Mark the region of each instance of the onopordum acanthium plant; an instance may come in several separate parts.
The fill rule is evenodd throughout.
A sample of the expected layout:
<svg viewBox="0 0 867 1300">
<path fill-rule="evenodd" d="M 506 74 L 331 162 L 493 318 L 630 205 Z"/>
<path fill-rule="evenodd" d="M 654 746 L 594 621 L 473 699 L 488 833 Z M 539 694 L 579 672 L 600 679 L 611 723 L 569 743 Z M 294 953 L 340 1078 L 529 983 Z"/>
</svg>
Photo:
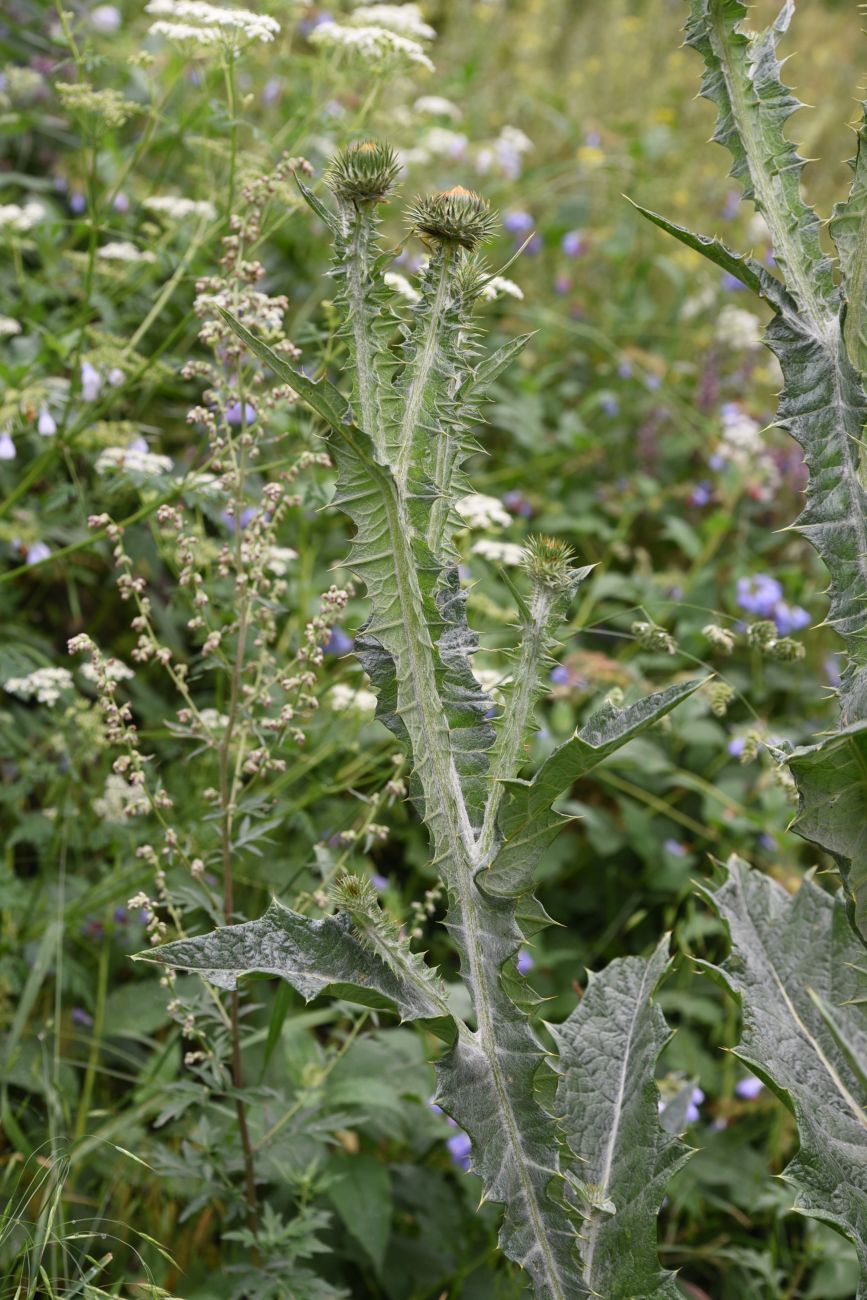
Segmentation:
<svg viewBox="0 0 867 1300">
<path fill-rule="evenodd" d="M 625 958 L 594 978 L 586 1000 L 556 1034 L 559 1057 L 544 1045 L 531 1019 L 535 1000 L 515 960 L 522 943 L 549 919 L 533 894 L 535 866 L 565 820 L 552 805 L 576 780 L 672 709 L 699 685 L 681 681 L 622 710 L 607 705 L 544 762 L 531 781 L 520 777 L 542 675 L 564 611 L 585 574 L 561 542 L 538 537 L 524 551 L 524 584 L 510 584 L 520 627 L 510 698 L 499 712 L 471 672 L 474 646 L 457 569 L 455 504 L 466 492 L 462 466 L 476 445 L 473 432 L 486 389 L 528 341 L 521 337 L 482 357 L 472 311 L 490 276 L 478 253 L 495 220 L 484 200 L 461 188 L 417 200 L 408 213 L 412 230 L 430 250 L 418 301 L 411 309 L 387 287 L 377 233 L 379 208 L 393 189 L 398 166 L 388 146 L 364 141 L 335 159 L 327 176 L 333 207 L 301 187 L 334 239 L 334 275 L 352 386 L 349 399 L 323 378 L 316 384 L 227 316 L 249 353 L 273 369 L 324 421 L 340 476 L 334 501 L 356 526 L 349 566 L 365 581 L 371 609 L 355 645 L 378 694 L 378 716 L 393 731 L 412 762 L 412 798 L 428 829 L 433 861 L 448 894 L 446 925 L 455 944 L 473 1012 L 466 1021 L 454 1012 L 439 974 L 403 940 L 364 881 L 346 876 L 334 889 L 335 914 L 309 920 L 274 901 L 264 917 L 150 951 L 148 959 L 191 970 L 229 987 L 246 971 L 280 975 L 308 999 L 322 993 L 396 1011 L 403 1021 L 425 1021 L 447 1046 L 437 1063 L 439 1104 L 470 1135 L 473 1170 L 483 1179 L 486 1198 L 504 1206 L 501 1249 L 528 1272 L 537 1296 L 561 1300 L 587 1296 L 678 1295 L 672 1276 L 659 1268 L 655 1223 L 667 1175 L 685 1158 L 686 1147 L 660 1126 L 653 1066 L 668 1034 L 652 995 L 668 963 L 663 944 L 652 959 Z M 545 1092 L 554 1104 L 543 1105 L 535 1083 L 542 1068 L 555 1071 Z M 578 1099 L 593 1095 L 592 1112 Z"/>
<path fill-rule="evenodd" d="M 458 1017 L 439 976 L 401 937 L 363 881 L 347 876 L 334 890 L 335 913 L 312 921 L 275 902 L 263 918 L 169 945 L 147 956 L 230 985 L 250 971 L 281 975 L 308 999 L 324 992 L 389 1010 L 430 1027 L 447 1045 L 437 1065 L 440 1105 L 467 1131 L 486 1198 L 504 1205 L 501 1248 L 527 1270 L 538 1297 L 676 1297 L 677 1283 L 658 1263 L 655 1224 L 666 1182 L 688 1152 L 659 1117 L 653 1067 L 668 1034 L 653 994 L 667 964 L 664 941 L 651 959 L 625 958 L 593 978 L 578 1008 L 552 1032 L 558 1054 L 548 1053 L 532 1022 L 533 998 L 515 963 L 520 943 L 548 920 L 533 895 L 535 866 L 564 821 L 553 805 L 561 792 L 691 693 L 696 683 L 680 683 L 620 711 L 607 706 L 544 762 L 531 781 L 519 776 L 543 666 L 572 593 L 585 575 L 560 545 L 538 538 L 525 554 L 526 585 L 512 588 L 521 633 L 507 706 L 498 713 L 469 668 L 474 647 L 456 566 L 454 510 L 485 390 L 527 341 L 521 338 L 482 358 L 472 311 L 488 277 L 477 251 L 491 228 L 491 214 L 479 198 L 460 189 L 416 202 L 410 220 L 431 251 L 418 303 L 410 310 L 387 289 L 376 216 L 397 171 L 388 148 L 371 143 L 349 149 L 330 170 L 334 207 L 303 191 L 334 237 L 338 298 L 352 387 L 348 398 L 323 379 L 316 384 L 227 317 L 251 355 L 272 368 L 324 421 L 340 476 L 336 500 L 357 529 L 350 564 L 367 585 L 371 614 L 355 645 L 377 692 L 379 716 L 400 741 L 413 767 L 412 797 L 429 830 L 433 858 L 449 897 L 447 924 L 459 954 L 473 1015 Z M 836 209 L 831 229 L 840 255 L 840 288 L 819 243 L 818 220 L 799 194 L 800 161 L 782 130 L 796 103 L 781 86 L 775 42 L 790 20 L 790 4 L 770 31 L 754 37 L 739 31 L 745 10 L 738 0 L 693 0 L 688 39 L 707 61 L 705 92 L 721 109 L 718 136 L 735 155 L 734 171 L 768 223 L 780 276 L 650 212 L 645 215 L 761 294 L 776 312 L 768 335 L 786 379 L 779 420 L 802 444 L 812 479 L 798 527 L 818 548 L 831 576 L 831 620 L 846 640 L 839 729 L 781 757 L 797 777 L 801 802 L 795 828 L 834 857 L 846 891 L 835 897 L 808 878 L 795 896 L 735 859 L 722 886 L 706 893 L 731 933 L 732 955 L 722 966 L 705 968 L 737 996 L 744 1016 L 739 1056 L 794 1111 L 801 1152 L 784 1173 L 796 1190 L 795 1208 L 832 1224 L 852 1240 L 867 1274 L 867 1033 L 861 940 L 867 913 L 867 748 L 867 553 L 862 456 L 867 355 L 862 255 L 867 217 L 867 165 L 860 147 L 851 197 Z M 556 1086 L 535 1087 L 546 1069 Z"/>
</svg>

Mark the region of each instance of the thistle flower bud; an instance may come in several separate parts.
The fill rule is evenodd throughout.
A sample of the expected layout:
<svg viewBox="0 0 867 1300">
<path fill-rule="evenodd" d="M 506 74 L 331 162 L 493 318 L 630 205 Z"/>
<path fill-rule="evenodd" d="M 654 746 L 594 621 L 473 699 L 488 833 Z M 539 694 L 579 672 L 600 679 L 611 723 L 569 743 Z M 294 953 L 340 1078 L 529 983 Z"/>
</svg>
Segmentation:
<svg viewBox="0 0 867 1300">
<path fill-rule="evenodd" d="M 368 878 L 348 873 L 340 877 L 332 887 L 330 895 L 332 903 L 340 910 L 347 912 L 352 916 L 372 916 L 380 911 L 375 888 Z"/>
<path fill-rule="evenodd" d="M 491 210 L 488 202 L 477 194 L 460 186 L 456 186 L 451 189 L 437 194 L 417 198 L 408 211 L 407 216 L 412 230 L 426 242 L 448 245 L 455 245 L 471 250 L 490 238 L 497 225 L 497 217 Z"/>
<path fill-rule="evenodd" d="M 574 564 L 574 552 L 568 544 L 559 539 L 543 536 L 536 536 L 529 539 L 523 551 L 522 567 L 535 585 L 554 595 L 570 594 L 589 570 L 576 568 Z"/>
<path fill-rule="evenodd" d="M 393 149 L 386 143 L 369 140 L 353 144 L 331 160 L 324 177 L 326 184 L 339 199 L 358 204 L 383 202 L 391 192 L 399 172 L 400 165 Z"/>
</svg>

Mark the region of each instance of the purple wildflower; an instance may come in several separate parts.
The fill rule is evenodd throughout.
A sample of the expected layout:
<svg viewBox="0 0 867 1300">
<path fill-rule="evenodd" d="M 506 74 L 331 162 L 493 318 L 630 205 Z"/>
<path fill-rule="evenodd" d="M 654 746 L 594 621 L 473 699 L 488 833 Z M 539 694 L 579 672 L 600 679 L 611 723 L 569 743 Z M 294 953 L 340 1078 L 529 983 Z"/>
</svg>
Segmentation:
<svg viewBox="0 0 867 1300">
<path fill-rule="evenodd" d="M 56 423 L 49 410 L 44 407 L 39 416 L 37 426 L 37 430 L 40 435 L 46 437 L 53 436 L 57 431 Z"/>
<path fill-rule="evenodd" d="M 567 686 L 571 684 L 572 676 L 570 669 L 564 664 L 560 664 L 551 670 L 549 678 L 553 684 Z"/>
<path fill-rule="evenodd" d="M 518 953 L 517 962 L 517 970 L 520 975 L 527 975 L 535 966 L 535 961 L 529 952 L 522 948 Z"/>
<path fill-rule="evenodd" d="M 564 274 L 558 274 L 554 280 L 554 290 L 556 294 L 563 296 L 569 293 L 572 287 L 572 282 L 569 276 Z"/>
<path fill-rule="evenodd" d="M 340 656 L 347 654 L 352 651 L 354 643 L 353 639 L 339 626 L 336 625 L 332 627 L 329 639 L 324 648 L 324 654 Z"/>
<path fill-rule="evenodd" d="M 775 608 L 782 599 L 783 591 L 781 584 L 773 577 L 762 573 L 738 579 L 737 586 L 737 602 L 741 608 L 762 618 L 768 618 L 773 615 Z"/>
<path fill-rule="evenodd" d="M 600 401 L 600 407 L 608 416 L 614 416 L 618 414 L 620 408 L 618 399 L 612 394 L 605 394 Z"/>
<path fill-rule="evenodd" d="M 82 396 L 85 401 L 95 401 L 99 396 L 103 382 L 101 374 L 86 360 L 81 366 L 80 372 L 82 389 Z"/>
<path fill-rule="evenodd" d="M 117 923 L 122 924 L 126 924 L 128 920 L 128 913 L 126 907 L 120 906 L 114 910 L 114 918 Z"/>
<path fill-rule="evenodd" d="M 673 838 L 667 838 L 663 846 L 666 852 L 675 857 L 681 858 L 686 856 L 687 850 L 683 844 Z"/>
<path fill-rule="evenodd" d="M 504 229 L 509 233 L 518 235 L 530 233 L 535 224 L 534 218 L 528 212 L 520 210 L 514 210 L 505 214 L 503 221 Z"/>
<path fill-rule="evenodd" d="M 226 421 L 231 426 L 251 425 L 256 418 L 256 411 L 251 403 L 245 401 L 242 414 L 241 402 L 235 402 L 227 407 L 225 414 Z"/>
<path fill-rule="evenodd" d="M 734 737 L 729 742 L 727 746 L 727 751 L 731 757 L 739 758 L 742 754 L 745 746 L 745 739 L 742 737 Z"/>
<path fill-rule="evenodd" d="M 723 272 L 720 280 L 721 286 L 725 291 L 736 292 L 742 290 L 746 287 L 742 281 L 735 276 L 728 272 Z"/>
<path fill-rule="evenodd" d="M 535 233 L 529 239 L 524 249 L 525 256 L 534 256 L 540 251 L 543 245 L 543 240 L 541 234 Z"/>
<path fill-rule="evenodd" d="M 84 1008 L 78 1006 L 74 1006 L 71 1011 L 71 1019 L 73 1023 L 87 1027 L 94 1025 L 93 1018 Z"/>
<path fill-rule="evenodd" d="M 824 671 L 830 685 L 835 688 L 839 687 L 841 680 L 841 655 L 833 653 L 826 656 L 823 665 Z"/>
<path fill-rule="evenodd" d="M 531 518 L 534 512 L 532 506 L 520 491 L 512 490 L 504 494 L 502 498 L 503 504 L 510 512 L 523 518 Z"/>
<path fill-rule="evenodd" d="M 777 848 L 777 843 L 773 836 L 765 832 L 759 835 L 759 843 L 762 848 L 769 852 L 774 852 Z"/>
<path fill-rule="evenodd" d="M 471 1142 L 466 1133 L 460 1132 L 447 1140 L 447 1146 L 453 1162 L 465 1171 L 469 1169 L 471 1150 Z"/>
<path fill-rule="evenodd" d="M 239 517 L 240 526 L 242 531 L 248 526 L 256 514 L 256 507 L 251 505 L 243 508 Z M 221 511 L 220 516 L 229 532 L 234 534 L 236 530 L 236 522 L 234 514 L 227 511 Z"/>
<path fill-rule="evenodd" d="M 276 77 L 271 77 L 266 83 L 262 91 L 261 97 L 263 105 L 267 107 L 276 103 L 280 96 L 282 88 L 282 83 L 280 78 Z"/>
<path fill-rule="evenodd" d="M 382 893 L 386 891 L 389 883 L 387 877 L 378 873 L 373 873 L 371 877 L 371 882 L 378 893 Z"/>
<path fill-rule="evenodd" d="M 721 214 L 723 219 L 730 220 L 737 215 L 741 200 L 741 196 L 738 191 L 730 190 L 727 195 Z"/>
<path fill-rule="evenodd" d="M 739 1081 L 735 1086 L 735 1094 L 739 1099 L 749 1101 L 755 1100 L 763 1090 L 764 1086 L 760 1080 L 752 1075 Z"/>
<path fill-rule="evenodd" d="M 686 1123 L 696 1123 L 700 1118 L 700 1108 L 701 1104 L 705 1099 L 705 1095 L 701 1088 L 697 1087 L 693 1089 L 688 1107 L 686 1113 Z"/>
<path fill-rule="evenodd" d="M 576 257 L 581 255 L 584 250 L 584 241 L 580 231 L 576 230 L 568 231 L 562 238 L 561 243 L 562 250 L 568 257 Z"/>
<path fill-rule="evenodd" d="M 51 554 L 50 548 L 44 541 L 37 541 L 28 547 L 26 555 L 26 563 L 29 565 L 37 564 L 49 558 Z"/>
<path fill-rule="evenodd" d="M 14 460 L 17 454 L 15 446 L 11 436 L 6 429 L 0 432 L 0 460 Z"/>
<path fill-rule="evenodd" d="M 601 134 L 596 130 L 590 130 L 585 133 L 585 146 L 592 148 L 599 148 L 601 144 Z"/>
<path fill-rule="evenodd" d="M 617 370 L 618 376 L 623 379 L 631 378 L 633 373 L 633 368 L 631 363 L 627 360 L 624 360 L 618 363 Z"/>
<path fill-rule="evenodd" d="M 718 453 L 713 453 L 708 459 L 708 466 L 713 470 L 718 471 L 722 469 L 726 463 L 724 458 Z"/>
<path fill-rule="evenodd" d="M 86 209 L 86 200 L 84 194 L 76 192 L 69 197 L 69 207 L 72 213 L 76 215 L 82 214 Z"/>
<path fill-rule="evenodd" d="M 112 204 L 113 209 L 120 213 L 125 213 L 129 211 L 130 205 L 130 201 L 127 195 L 122 191 L 115 195 Z"/>
<path fill-rule="evenodd" d="M 781 601 L 773 609 L 772 616 L 780 635 L 786 636 L 796 631 L 801 630 L 809 625 L 811 621 L 810 615 L 802 606 L 791 606 Z"/>
<path fill-rule="evenodd" d="M 695 487 L 690 495 L 690 504 L 696 507 L 702 507 L 707 505 L 713 500 L 713 489 L 711 484 L 706 481 L 702 481 Z"/>
</svg>

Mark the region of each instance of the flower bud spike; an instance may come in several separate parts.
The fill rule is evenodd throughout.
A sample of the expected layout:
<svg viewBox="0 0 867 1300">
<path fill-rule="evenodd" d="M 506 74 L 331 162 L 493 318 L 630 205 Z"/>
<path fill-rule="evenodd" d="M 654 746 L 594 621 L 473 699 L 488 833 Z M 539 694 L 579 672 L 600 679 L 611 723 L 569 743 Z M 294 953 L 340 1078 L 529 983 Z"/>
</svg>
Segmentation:
<svg viewBox="0 0 867 1300">
<path fill-rule="evenodd" d="M 400 164 L 394 151 L 388 144 L 371 139 L 351 145 L 333 158 L 325 172 L 325 182 L 338 199 L 357 204 L 383 203 L 393 190 L 400 170 Z"/>
<path fill-rule="evenodd" d="M 408 211 L 407 216 L 412 230 L 425 242 L 437 245 L 461 247 L 471 251 L 491 237 L 497 225 L 497 218 L 487 201 L 477 194 L 460 186 L 455 186 L 451 190 L 417 198 Z"/>
</svg>

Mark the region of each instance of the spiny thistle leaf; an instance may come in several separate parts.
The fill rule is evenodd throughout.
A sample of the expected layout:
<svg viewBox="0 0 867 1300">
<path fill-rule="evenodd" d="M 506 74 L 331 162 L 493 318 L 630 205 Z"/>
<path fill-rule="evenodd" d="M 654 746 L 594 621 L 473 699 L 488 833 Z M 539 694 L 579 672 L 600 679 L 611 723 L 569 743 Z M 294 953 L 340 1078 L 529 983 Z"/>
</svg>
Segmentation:
<svg viewBox="0 0 867 1300">
<path fill-rule="evenodd" d="M 550 1029 L 558 1046 L 556 1107 L 575 1163 L 568 1173 L 585 1207 L 580 1247 L 585 1281 L 591 1293 L 612 1300 L 652 1297 L 656 1300 L 679 1300 L 681 1294 L 670 1271 L 660 1269 L 657 1246 L 657 1218 L 668 1180 L 688 1160 L 691 1150 L 659 1124 L 659 1095 L 654 1078 L 657 1059 L 671 1036 L 654 994 L 669 965 L 667 935 L 649 960 L 632 957 L 614 960 L 601 974 L 592 974 L 582 1000 L 564 1023 Z"/>
<path fill-rule="evenodd" d="M 541 854 L 557 835 L 567 819 L 551 807 L 556 799 L 590 771 L 668 713 L 697 690 L 702 681 L 692 680 L 673 685 L 646 697 L 620 711 L 609 705 L 593 715 L 573 737 L 550 755 L 531 781 L 511 780 L 506 782 L 506 796 L 500 812 L 501 841 L 493 858 L 480 877 L 487 892 L 512 897 L 532 888 L 533 872 Z"/>
<path fill-rule="evenodd" d="M 791 828 L 806 839 L 822 847 L 836 859 L 843 876 L 853 922 L 867 943 L 867 720 L 823 737 L 818 743 L 798 748 L 785 756 L 798 784 L 799 810 Z"/>
<path fill-rule="evenodd" d="M 726 925 L 732 944 L 731 956 L 718 968 L 703 964 L 709 972 L 718 976 L 737 998 L 743 1014 L 743 1038 L 734 1053 L 767 1084 L 796 1116 L 801 1150 L 782 1176 L 797 1189 L 796 1209 L 832 1225 L 853 1241 L 864 1273 L 859 1298 L 867 1297 L 867 1114 L 864 1106 L 867 1083 L 867 1012 L 862 949 L 849 924 L 841 896 L 832 897 L 807 877 L 793 897 L 773 880 L 732 857 L 726 882 L 715 892 L 703 891 Z"/>
<path fill-rule="evenodd" d="M 420 977 L 417 970 L 389 965 L 356 933 L 351 916 L 343 914 L 317 920 L 305 917 L 274 900 L 260 919 L 220 929 L 199 937 L 180 940 L 137 954 L 137 959 L 197 972 L 222 987 L 232 988 L 240 976 L 255 972 L 285 978 L 307 1001 L 324 993 L 368 1006 L 396 1011 L 402 1020 L 429 1020 L 446 1028 L 445 1037 L 452 1037 L 447 1028 L 451 1013 L 435 983 L 433 972 L 426 968 L 428 979 Z"/>
<path fill-rule="evenodd" d="M 853 178 L 849 196 L 845 202 L 835 205 L 829 229 L 840 259 L 843 292 L 846 301 L 845 338 L 850 359 L 864 381 L 867 377 L 867 103 L 858 128 L 856 153 L 852 162 Z M 862 445 L 862 467 L 865 460 Z"/>
</svg>

